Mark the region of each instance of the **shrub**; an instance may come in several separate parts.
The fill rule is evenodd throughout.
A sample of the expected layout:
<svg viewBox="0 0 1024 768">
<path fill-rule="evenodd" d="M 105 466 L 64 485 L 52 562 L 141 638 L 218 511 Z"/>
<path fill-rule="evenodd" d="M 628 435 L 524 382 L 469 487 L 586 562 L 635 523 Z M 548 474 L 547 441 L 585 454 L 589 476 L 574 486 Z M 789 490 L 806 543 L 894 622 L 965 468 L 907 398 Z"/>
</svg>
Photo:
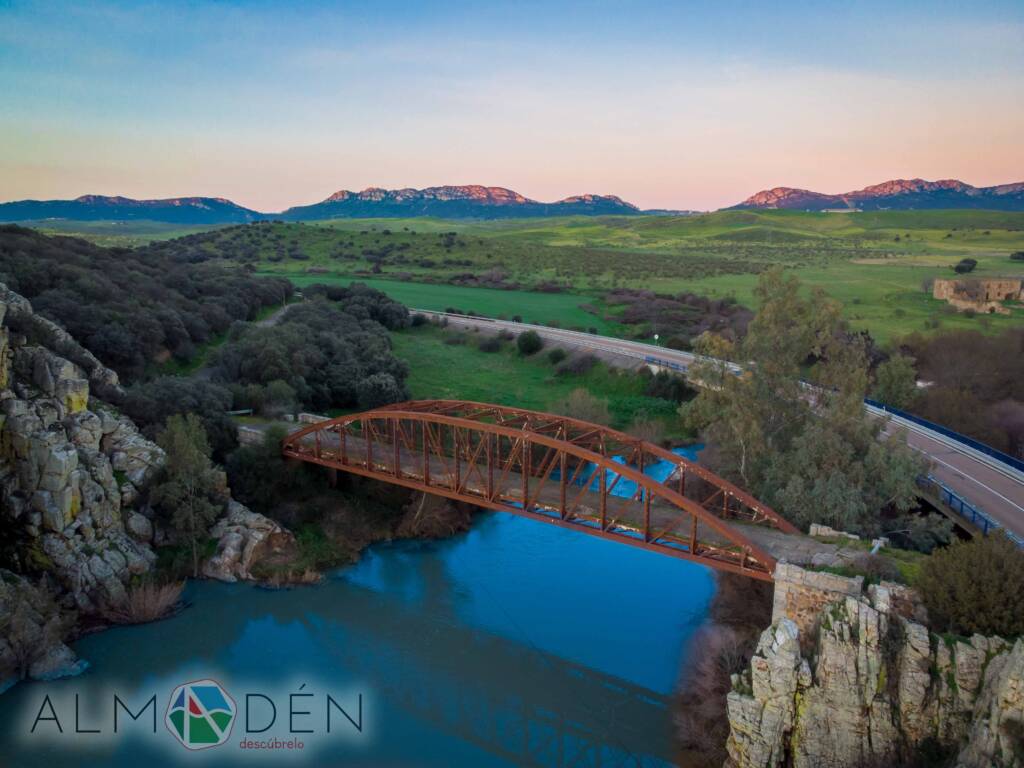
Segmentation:
<svg viewBox="0 0 1024 768">
<path fill-rule="evenodd" d="M 427 324 L 428 320 L 427 316 L 421 313 L 414 313 L 411 318 L 410 323 L 412 327 L 419 327 Z"/>
<path fill-rule="evenodd" d="M 637 415 L 632 424 L 626 431 L 632 436 L 651 443 L 660 444 L 664 438 L 665 434 L 665 427 L 663 421 L 650 418 L 646 413 L 641 412 Z"/>
<path fill-rule="evenodd" d="M 555 412 L 573 418 L 593 423 L 605 425 L 610 424 L 611 418 L 607 401 L 596 397 L 583 388 L 577 388 L 571 392 L 569 396 L 555 407 Z"/>
<path fill-rule="evenodd" d="M 965 542 L 957 542 L 932 554 L 922 567 L 918 586 L 932 622 L 932 628 L 937 631 L 969 635 L 976 633 L 1008 637 L 1024 634 L 1024 555 L 1009 538 L 999 532 Z"/>
<path fill-rule="evenodd" d="M 529 330 L 519 335 L 517 339 L 517 345 L 519 352 L 523 355 L 528 356 L 540 351 L 543 347 L 544 343 L 542 338 L 535 331 Z"/>
<path fill-rule="evenodd" d="M 954 271 L 959 274 L 965 274 L 974 270 L 977 265 L 977 260 L 970 258 L 964 258 L 953 267 Z"/>
<path fill-rule="evenodd" d="M 557 375 L 582 375 L 590 371 L 598 361 L 596 357 L 591 354 L 578 354 L 570 357 L 559 365 L 556 370 Z"/>
<path fill-rule="evenodd" d="M 502 344 L 501 340 L 495 336 L 491 336 L 482 338 L 478 346 L 479 350 L 486 353 L 495 353 L 501 350 Z"/>
<path fill-rule="evenodd" d="M 657 374 L 651 374 L 648 368 L 644 368 L 640 371 L 647 371 L 648 381 L 644 391 L 645 396 L 662 399 L 680 403 L 693 399 L 696 395 L 696 390 L 689 386 L 684 377 L 660 370 Z"/>
<path fill-rule="evenodd" d="M 1010 260 L 1020 261 L 1024 261 L 1024 251 L 1016 251 L 1010 255 Z"/>
<path fill-rule="evenodd" d="M 127 624 L 139 624 L 153 621 L 163 618 L 173 611 L 178 604 L 184 587 L 184 581 L 161 584 L 146 582 L 129 587 L 122 602 L 107 607 L 104 613 L 108 619 L 116 623 Z"/>
<path fill-rule="evenodd" d="M 564 349 L 555 347 L 548 352 L 548 360 L 552 365 L 556 365 L 561 362 L 568 356 Z"/>
<path fill-rule="evenodd" d="M 854 570 L 863 575 L 869 583 L 881 581 L 901 581 L 901 572 L 896 564 L 883 555 L 865 553 L 856 557 L 853 564 Z"/>
</svg>

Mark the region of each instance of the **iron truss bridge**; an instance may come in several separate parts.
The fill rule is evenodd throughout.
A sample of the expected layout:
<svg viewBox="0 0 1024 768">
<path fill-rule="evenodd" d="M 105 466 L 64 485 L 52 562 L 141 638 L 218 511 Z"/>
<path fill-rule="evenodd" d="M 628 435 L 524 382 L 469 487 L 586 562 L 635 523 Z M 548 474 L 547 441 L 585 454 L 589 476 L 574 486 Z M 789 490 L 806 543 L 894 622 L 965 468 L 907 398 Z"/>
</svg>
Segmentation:
<svg viewBox="0 0 1024 768">
<path fill-rule="evenodd" d="M 651 443 L 599 425 L 557 415 L 477 402 L 433 400 L 406 402 L 311 424 L 285 437 L 281 447 L 286 457 L 541 521 L 770 582 L 777 561 L 766 542 L 779 540 L 759 533 L 763 528 L 785 537 L 800 535 L 797 529 L 764 504 L 704 467 Z"/>
</svg>

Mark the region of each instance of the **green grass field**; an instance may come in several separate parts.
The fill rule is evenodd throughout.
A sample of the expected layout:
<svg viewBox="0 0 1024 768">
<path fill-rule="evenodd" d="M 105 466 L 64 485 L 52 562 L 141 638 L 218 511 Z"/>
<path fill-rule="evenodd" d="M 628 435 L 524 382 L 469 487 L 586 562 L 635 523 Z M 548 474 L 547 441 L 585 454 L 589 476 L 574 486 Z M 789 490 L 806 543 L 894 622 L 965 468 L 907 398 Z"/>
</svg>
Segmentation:
<svg viewBox="0 0 1024 768">
<path fill-rule="evenodd" d="M 579 308 L 582 303 L 600 306 L 603 293 L 617 287 L 641 288 L 669 294 L 687 292 L 734 297 L 749 305 L 759 271 L 780 264 L 844 302 L 846 315 L 855 327 L 866 329 L 882 342 L 911 331 L 934 331 L 936 327 L 996 330 L 1024 321 L 1020 308 L 1008 317 L 973 318 L 949 313 L 946 305 L 927 296 L 920 287 L 925 279 L 954 275 L 950 267 L 965 256 L 978 260 L 978 277 L 1024 274 L 1024 263 L 1009 261 L 1011 252 L 1024 250 L 1024 213 L 981 211 L 898 211 L 830 214 L 789 211 L 726 211 L 694 216 L 596 217 L 454 222 L 426 218 L 341 220 L 301 224 L 266 224 L 219 228 L 183 246 L 213 258 L 248 265 L 262 273 L 288 276 L 298 284 L 363 280 L 412 306 L 433 309 L 457 308 L 495 316 L 502 315 L 621 333 L 612 317 L 605 321 Z M 168 231 L 146 233 L 145 222 L 120 225 L 122 237 L 167 237 Z M 98 223 L 87 225 L 93 237 L 114 237 Z M 565 293 L 543 293 L 534 289 L 559 285 Z"/>
<path fill-rule="evenodd" d="M 596 397 L 607 399 L 614 426 L 625 428 L 641 413 L 664 420 L 677 433 L 679 427 L 673 403 L 643 395 L 644 382 L 638 375 L 609 368 L 600 363 L 583 375 L 557 375 L 544 350 L 531 357 L 520 356 L 513 341 L 506 343 L 500 352 L 484 353 L 477 348 L 475 334 L 466 333 L 467 342 L 459 345 L 444 344 L 445 331 L 428 325 L 392 333 L 393 348 L 397 356 L 409 363 L 410 373 L 408 383 L 413 399 L 461 399 L 501 404 L 542 411 L 554 410 L 575 388 L 583 388 Z"/>
<path fill-rule="evenodd" d="M 509 319 L 517 315 L 525 322 L 558 325 L 565 328 L 595 328 L 599 332 L 605 334 L 614 332 L 614 324 L 580 308 L 584 304 L 599 304 L 599 300 L 591 296 L 572 293 L 550 294 L 519 290 L 505 290 L 414 282 L 408 282 L 343 275 L 292 275 L 293 282 L 300 287 L 314 283 L 347 285 L 355 280 L 377 289 L 409 307 L 426 310 L 441 311 L 451 308 L 462 310 L 470 314 Z"/>
<path fill-rule="evenodd" d="M 52 220 L 22 222 L 22 225 L 31 227 L 49 235 L 63 235 L 81 237 L 106 247 L 133 247 L 143 245 L 158 240 L 165 240 L 208 231 L 217 228 L 203 225 L 190 226 L 151 221 L 98 221 L 92 222 Z"/>
</svg>

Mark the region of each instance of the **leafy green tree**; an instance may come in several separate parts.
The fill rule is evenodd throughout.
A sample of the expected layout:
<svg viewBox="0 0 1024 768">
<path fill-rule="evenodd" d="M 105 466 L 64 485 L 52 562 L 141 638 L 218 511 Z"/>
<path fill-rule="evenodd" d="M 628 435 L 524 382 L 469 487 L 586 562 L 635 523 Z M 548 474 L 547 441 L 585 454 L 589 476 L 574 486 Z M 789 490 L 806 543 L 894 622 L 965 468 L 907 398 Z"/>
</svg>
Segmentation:
<svg viewBox="0 0 1024 768">
<path fill-rule="evenodd" d="M 913 359 L 902 355 L 895 355 L 878 367 L 873 395 L 879 401 L 893 407 L 905 410 L 911 408 L 918 399 L 918 392 L 916 384 L 916 372 Z"/>
<path fill-rule="evenodd" d="M 690 426 L 703 430 L 716 469 L 773 506 L 798 526 L 818 521 L 842 529 L 873 533 L 879 530 L 882 510 L 906 511 L 916 504 L 916 477 L 924 469 L 921 460 L 908 449 L 902 434 L 881 439 L 881 422 L 867 418 L 862 403 L 869 377 L 864 339 L 843 332 L 839 305 L 817 290 L 806 294 L 797 279 L 775 268 L 763 274 L 754 293 L 760 309 L 740 343 L 705 334 L 698 341 L 698 351 L 715 359 L 693 366 L 690 379 L 703 386 L 698 397 L 680 409 Z M 724 360 L 743 361 L 742 370 L 736 370 Z M 816 386 L 810 387 L 800 381 L 809 374 Z"/>
<path fill-rule="evenodd" d="M 296 402 L 296 392 L 287 382 L 277 379 L 268 383 L 264 389 L 263 406 L 264 411 L 270 411 L 276 413 L 283 413 L 291 411 L 294 407 Z"/>
<path fill-rule="evenodd" d="M 201 419 L 192 414 L 171 416 L 157 441 L 166 453 L 166 460 L 161 479 L 152 489 L 151 498 L 160 510 L 168 515 L 176 533 L 187 541 L 191 549 L 194 577 L 198 577 L 199 565 L 199 542 L 207 537 L 212 524 L 224 509 L 227 498 L 225 475 L 215 467 L 210 458 L 211 451 Z"/>
<path fill-rule="evenodd" d="M 948 547 L 935 552 L 924 563 L 917 583 L 934 629 L 940 632 L 948 631 L 963 635 L 976 633 L 1009 637 L 1024 634 L 1024 553 L 1002 533 L 996 533 L 963 542 L 956 541 Z"/>
<path fill-rule="evenodd" d="M 360 381 L 356 388 L 359 406 L 364 409 L 370 409 L 405 400 L 408 396 L 407 390 L 390 373 L 375 373 Z"/>
</svg>

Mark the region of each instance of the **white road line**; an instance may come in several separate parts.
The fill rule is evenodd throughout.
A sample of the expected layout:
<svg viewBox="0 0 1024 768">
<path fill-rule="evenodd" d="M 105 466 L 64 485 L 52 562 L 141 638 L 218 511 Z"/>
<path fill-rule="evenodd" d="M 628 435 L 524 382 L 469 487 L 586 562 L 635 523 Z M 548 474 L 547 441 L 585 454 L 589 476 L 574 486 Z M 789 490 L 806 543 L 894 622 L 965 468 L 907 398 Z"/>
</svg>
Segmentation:
<svg viewBox="0 0 1024 768">
<path fill-rule="evenodd" d="M 687 352 L 649 345 L 645 343 L 531 324 L 455 315 L 448 313 L 415 309 L 411 311 L 431 315 L 452 317 L 455 321 L 466 325 L 491 323 L 495 326 L 510 328 L 530 328 L 550 337 L 567 343 L 636 359 L 641 359 L 650 356 L 688 366 L 699 356 Z M 877 418 L 886 418 L 889 424 L 937 444 L 945 450 L 950 451 L 977 465 L 998 473 L 1019 484 L 1020 478 L 1012 474 L 1013 470 L 994 465 L 994 460 L 983 460 L 969 453 L 949 439 L 912 422 L 903 423 L 903 419 L 896 420 L 895 416 L 879 409 L 868 409 Z M 910 445 L 914 450 L 955 472 L 959 477 L 969 480 L 1023 513 L 1024 507 L 961 469 L 942 460 L 928 449 Z M 888 430 L 883 430 L 883 434 L 889 434 Z"/>
<path fill-rule="evenodd" d="M 963 470 L 940 459 L 934 454 L 930 454 L 923 449 L 916 446 L 910 445 L 909 447 L 936 462 L 956 472 L 958 476 L 964 479 L 972 481 L 990 493 L 1008 503 L 1024 513 L 1024 507 L 1023 507 L 994 489 L 970 475 L 965 474 Z M 993 514 L 989 511 L 987 514 Z"/>
</svg>

